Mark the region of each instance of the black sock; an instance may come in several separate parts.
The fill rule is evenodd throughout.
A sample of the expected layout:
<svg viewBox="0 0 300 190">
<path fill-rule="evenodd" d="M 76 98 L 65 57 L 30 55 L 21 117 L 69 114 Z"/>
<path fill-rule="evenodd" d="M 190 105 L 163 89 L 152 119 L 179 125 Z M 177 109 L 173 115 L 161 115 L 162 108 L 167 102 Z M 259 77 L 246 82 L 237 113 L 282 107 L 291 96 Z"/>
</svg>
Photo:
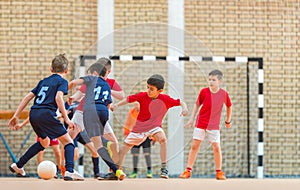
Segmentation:
<svg viewBox="0 0 300 190">
<path fill-rule="evenodd" d="M 133 168 L 137 168 L 138 164 L 138 155 L 133 155 Z"/>
<path fill-rule="evenodd" d="M 99 167 L 99 157 L 92 157 L 93 167 L 94 174 L 98 174 L 100 172 Z"/>
<path fill-rule="evenodd" d="M 41 151 L 45 149 L 40 143 L 41 142 L 37 142 L 31 146 L 19 160 L 16 164 L 18 167 L 18 168 L 22 168 L 30 159 L 36 155 Z"/>
<path fill-rule="evenodd" d="M 70 143 L 64 146 L 64 148 L 65 154 L 64 152 L 65 158 L 65 163 L 66 171 L 73 173 L 74 163 L 74 149 L 75 147 L 73 143 Z"/>
<path fill-rule="evenodd" d="M 149 154 L 147 154 L 145 155 L 146 165 L 148 170 L 151 170 L 151 162 L 151 158 Z M 149 167 L 150 169 L 148 169 Z"/>
</svg>

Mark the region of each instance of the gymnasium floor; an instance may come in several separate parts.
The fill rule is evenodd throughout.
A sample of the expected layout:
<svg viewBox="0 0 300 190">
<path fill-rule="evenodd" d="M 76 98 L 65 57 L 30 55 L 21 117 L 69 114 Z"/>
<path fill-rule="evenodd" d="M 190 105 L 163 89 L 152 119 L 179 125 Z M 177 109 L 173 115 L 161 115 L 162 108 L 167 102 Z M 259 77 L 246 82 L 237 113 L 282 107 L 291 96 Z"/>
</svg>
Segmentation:
<svg viewBox="0 0 300 190">
<path fill-rule="evenodd" d="M 123 181 L 100 181 L 90 178 L 85 179 L 85 181 L 64 181 L 60 179 L 43 180 L 35 178 L 0 178 L 0 187 L 4 190 L 12 189 L 25 190 L 33 190 L 37 189 L 46 190 L 62 189 L 71 190 L 94 190 L 98 189 L 105 190 L 197 190 L 261 190 L 300 190 L 300 179 L 252 179 L 234 178 L 223 181 L 218 181 L 214 179 L 203 179 L 199 178 L 195 179 L 163 179 L 155 178 L 157 179 L 126 179 Z"/>
</svg>

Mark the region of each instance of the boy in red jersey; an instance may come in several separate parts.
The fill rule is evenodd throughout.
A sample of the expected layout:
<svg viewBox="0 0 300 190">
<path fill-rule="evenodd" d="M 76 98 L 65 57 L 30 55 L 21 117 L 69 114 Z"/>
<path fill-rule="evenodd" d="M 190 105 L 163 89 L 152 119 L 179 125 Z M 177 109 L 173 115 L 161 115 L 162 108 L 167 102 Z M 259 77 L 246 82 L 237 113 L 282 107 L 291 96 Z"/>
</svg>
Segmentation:
<svg viewBox="0 0 300 190">
<path fill-rule="evenodd" d="M 180 175 L 180 178 L 190 178 L 191 176 L 192 168 L 196 159 L 197 153 L 199 149 L 201 144 L 207 135 L 208 140 L 212 145 L 213 150 L 214 154 L 214 158 L 216 167 L 216 180 L 226 180 L 225 174 L 221 171 L 222 163 L 222 156 L 220 144 L 220 119 L 222 111 L 223 105 L 225 104 L 227 109 L 226 113 L 226 117 L 225 124 L 226 128 L 231 128 L 231 121 L 232 105 L 231 100 L 227 92 L 219 87 L 220 83 L 221 85 L 223 75 L 221 71 L 217 70 L 214 70 L 209 73 L 208 79 L 209 87 L 202 89 L 199 94 L 195 105 L 193 109 L 192 114 L 189 120 L 184 127 L 191 127 L 194 123 L 194 119 L 201 105 L 201 108 L 197 118 L 193 136 L 192 143 L 188 158 L 186 170 Z"/>
<path fill-rule="evenodd" d="M 160 155 L 162 164 L 160 177 L 168 179 L 167 160 L 167 139 L 165 134 L 162 128 L 162 120 L 169 108 L 176 106 L 182 106 L 182 111 L 181 115 L 186 116 L 188 112 L 186 104 L 178 99 L 174 99 L 169 96 L 165 94 L 160 94 L 163 90 L 165 81 L 161 75 L 155 74 L 150 77 L 147 81 L 147 92 L 141 92 L 133 95 L 129 95 L 128 97 L 113 105 L 111 105 L 111 110 L 114 111 L 120 106 L 124 105 L 128 103 L 139 102 L 140 106 L 140 111 L 138 115 L 136 123 L 132 130 L 126 138 L 123 144 L 120 149 L 119 154 L 119 168 L 123 164 L 126 154 L 134 145 L 138 145 L 145 141 L 148 136 L 153 136 L 160 145 Z"/>
</svg>

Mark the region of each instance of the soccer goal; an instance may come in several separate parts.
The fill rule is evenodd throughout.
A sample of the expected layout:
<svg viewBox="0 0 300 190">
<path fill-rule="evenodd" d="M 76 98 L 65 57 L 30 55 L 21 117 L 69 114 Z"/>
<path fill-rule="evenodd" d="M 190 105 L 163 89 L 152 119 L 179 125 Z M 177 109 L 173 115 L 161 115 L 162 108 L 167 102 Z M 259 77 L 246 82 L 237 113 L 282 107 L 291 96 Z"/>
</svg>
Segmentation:
<svg viewBox="0 0 300 190">
<path fill-rule="evenodd" d="M 155 73 L 163 74 L 167 83 L 163 92 L 182 99 L 187 103 L 190 112 L 191 112 L 200 89 L 207 86 L 207 77 L 209 72 L 214 69 L 219 69 L 224 73 L 223 82 L 221 87 L 228 91 L 233 103 L 232 124 L 232 128 L 226 129 L 223 125 L 221 128 L 221 145 L 223 157 L 223 169 L 228 176 L 237 177 L 252 177 L 263 178 L 263 157 L 264 153 L 263 144 L 263 132 L 264 128 L 263 113 L 264 100 L 263 93 L 263 59 L 259 57 L 234 57 L 214 56 L 210 57 L 192 56 L 154 56 L 144 55 L 140 56 L 124 55 L 107 56 L 113 61 L 113 68 L 112 77 L 116 79 L 127 95 L 142 91 L 146 91 L 146 81 L 149 76 Z M 172 151 L 168 155 L 169 169 L 175 166 L 185 167 L 187 158 L 191 143 L 193 129 L 183 129 L 183 124 L 190 117 L 182 118 L 179 117 L 170 110 L 163 122 L 163 127 L 168 138 L 168 149 Z M 214 172 L 213 152 L 209 143 L 204 142 L 199 150 L 193 171 L 194 176 L 211 176 Z M 115 132 L 121 144 L 123 139 L 122 128 L 128 111 L 131 106 L 126 106 L 121 108 L 114 115 L 113 124 Z M 86 69 L 99 58 L 95 55 L 81 55 L 77 61 L 74 76 L 77 77 L 85 74 Z M 154 145 L 152 152 L 152 158 L 153 168 L 159 170 L 160 166 L 159 149 L 159 145 Z M 129 154 L 125 161 L 125 165 L 131 166 L 131 157 Z M 225 111 L 221 119 L 221 126 L 224 122 L 224 118 Z M 140 161 L 140 167 L 143 168 L 143 161 Z M 179 171 L 174 171 L 173 174 L 177 175 Z"/>
</svg>

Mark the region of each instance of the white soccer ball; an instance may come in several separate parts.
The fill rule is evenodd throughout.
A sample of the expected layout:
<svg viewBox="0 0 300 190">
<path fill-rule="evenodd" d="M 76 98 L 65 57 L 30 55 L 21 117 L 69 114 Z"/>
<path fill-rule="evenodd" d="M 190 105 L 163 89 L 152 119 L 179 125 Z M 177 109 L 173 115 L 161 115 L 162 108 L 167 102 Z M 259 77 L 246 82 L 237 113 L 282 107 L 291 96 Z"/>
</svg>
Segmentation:
<svg viewBox="0 0 300 190">
<path fill-rule="evenodd" d="M 57 170 L 56 166 L 52 161 L 46 160 L 44 161 L 43 161 L 38 165 L 37 172 L 40 178 L 46 180 L 52 179 L 56 174 Z"/>
</svg>

